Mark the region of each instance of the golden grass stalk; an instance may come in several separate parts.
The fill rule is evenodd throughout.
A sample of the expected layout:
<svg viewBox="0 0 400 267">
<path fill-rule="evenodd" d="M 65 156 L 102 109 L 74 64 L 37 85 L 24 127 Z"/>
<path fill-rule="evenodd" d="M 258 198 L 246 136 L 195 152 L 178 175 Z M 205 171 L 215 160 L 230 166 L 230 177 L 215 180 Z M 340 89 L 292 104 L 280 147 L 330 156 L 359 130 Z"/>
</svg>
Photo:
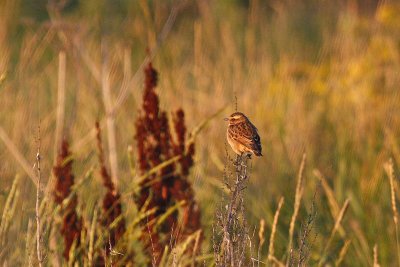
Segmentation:
<svg viewBox="0 0 400 267">
<path fill-rule="evenodd" d="M 352 243 L 359 258 L 367 258 L 370 252 L 370 248 L 369 247 L 368 242 L 362 231 L 360 230 L 360 226 L 358 221 L 353 220 L 350 224 L 350 227 L 356 238 Z M 334 193 L 323 174 L 318 170 L 313 170 L 313 174 L 318 178 L 327 197 L 331 215 L 333 219 L 337 218 L 340 212 L 340 208 L 335 198 Z M 345 238 L 346 234 L 345 230 L 340 224 L 338 231 L 342 238 Z"/>
<path fill-rule="evenodd" d="M 159 266 L 167 266 L 167 262 L 169 253 L 169 247 L 167 246 L 164 247 L 164 253 L 163 251 L 162 257 L 160 261 Z"/>
<path fill-rule="evenodd" d="M 306 154 L 304 152 L 302 159 L 299 170 L 298 175 L 296 188 L 295 195 L 294 210 L 293 214 L 291 218 L 289 232 L 289 241 L 288 250 L 289 254 L 292 247 L 293 237 L 295 225 L 296 220 L 300 206 L 301 200 L 303 193 L 304 188 L 303 187 L 303 177 L 306 158 Z M 291 257 L 288 257 L 288 262 L 290 258 Z"/>
<path fill-rule="evenodd" d="M 24 266 L 32 266 L 31 261 L 31 243 L 32 237 L 31 233 L 32 223 L 31 219 L 28 219 L 28 223 L 26 236 L 25 247 L 25 259 Z"/>
<path fill-rule="evenodd" d="M 351 240 L 349 239 L 347 240 L 346 240 L 339 253 L 338 259 L 335 262 L 335 266 L 341 266 L 341 264 L 344 259 L 344 258 L 346 255 L 350 246 L 351 242 Z"/>
<path fill-rule="evenodd" d="M 26 159 L 24 157 L 18 150 L 18 149 L 8 136 L 4 129 L 0 126 L 0 138 L 3 142 L 7 148 L 14 157 L 18 163 L 19 163 L 22 168 L 30 178 L 35 185 L 37 186 L 37 182 L 36 177 L 31 167 L 28 163 Z"/>
<path fill-rule="evenodd" d="M 264 235 L 265 229 L 265 220 L 261 218 L 260 223 L 258 235 L 259 238 L 258 253 L 257 257 L 258 267 L 260 262 L 259 260 L 260 258 L 260 253 L 263 245 L 265 241 Z"/>
<path fill-rule="evenodd" d="M 319 170 L 314 170 L 313 173 L 319 180 L 320 181 L 328 200 L 328 202 L 330 209 L 331 214 L 333 219 L 337 218 L 338 215 L 340 211 L 340 208 L 335 198 L 333 190 L 330 187 L 328 183 L 325 178 Z M 342 238 L 345 236 L 345 232 L 342 226 L 341 227 L 340 225 L 338 230 Z"/>
<path fill-rule="evenodd" d="M 59 52 L 58 78 L 57 97 L 57 104 L 56 127 L 55 135 L 54 152 L 54 164 L 56 163 L 57 155 L 61 145 L 65 113 L 65 93 L 66 71 L 66 54 L 64 50 Z"/>
<path fill-rule="evenodd" d="M 338 230 L 340 226 L 346 212 L 348 208 L 350 201 L 348 197 L 343 205 L 342 209 L 341 209 L 337 218 L 334 226 L 321 256 L 318 266 L 322 266 L 323 262 L 325 258 L 325 255 L 329 248 L 335 234 Z"/>
<path fill-rule="evenodd" d="M 326 194 L 331 212 L 333 218 L 336 218 L 339 213 L 340 209 L 338 204 L 334 196 L 334 192 L 333 191 L 330 187 L 325 178 L 321 173 L 319 170 L 313 170 L 313 174 L 321 181 L 322 186 Z"/>
<path fill-rule="evenodd" d="M 66 55 L 65 51 L 60 51 L 58 57 L 59 61 L 58 70 L 58 75 L 57 98 L 57 107 L 56 122 L 55 139 L 53 151 L 53 155 L 54 159 L 53 161 L 53 165 L 56 165 L 58 152 L 61 148 L 61 144 L 63 136 L 64 125 L 65 111 L 65 91 L 66 85 L 65 87 L 66 81 Z M 50 175 L 45 189 L 48 194 L 54 186 L 54 179 Z M 47 198 L 45 196 L 44 201 L 47 201 Z"/>
<path fill-rule="evenodd" d="M 164 252 L 162 256 L 162 259 L 159 266 L 188 266 L 191 261 L 193 265 L 196 259 L 194 254 L 189 253 L 188 250 L 192 248 L 191 243 L 195 248 L 201 236 L 201 230 L 199 230 L 186 237 L 186 239 L 174 246 L 170 253 L 167 246 L 165 247 Z"/>
<path fill-rule="evenodd" d="M 272 262 L 274 265 L 272 266 L 276 266 L 283 267 L 286 265 L 284 264 L 280 261 L 274 256 L 269 256 L 269 259 L 268 260 Z"/>
<path fill-rule="evenodd" d="M 272 228 L 270 238 L 268 255 L 268 259 L 269 261 L 273 261 L 274 255 L 274 247 L 275 235 L 280 211 L 284 203 L 284 197 L 281 197 L 279 201 L 278 207 L 275 213 Z"/>
<path fill-rule="evenodd" d="M 391 193 L 391 203 L 393 215 L 393 219 L 395 224 L 397 225 L 398 223 L 398 214 L 395 196 L 394 173 L 393 162 L 391 158 L 388 163 L 386 163 L 384 167 L 387 174 L 389 178 Z"/>
<path fill-rule="evenodd" d="M 167 220 L 169 216 L 175 212 L 181 207 L 185 205 L 185 200 L 181 200 L 183 201 L 175 202 L 177 203 L 167 209 L 162 215 L 160 215 L 155 224 L 155 228 L 156 230 L 160 227 L 161 227 L 163 223 Z"/>
<path fill-rule="evenodd" d="M 78 53 L 87 67 L 89 71 L 89 72 L 98 83 L 99 84 L 101 84 L 101 74 L 99 70 L 94 62 L 91 58 L 87 51 L 81 43 L 78 43 L 78 39 L 76 39 L 76 40 L 72 42 Z"/>
<path fill-rule="evenodd" d="M 98 212 L 97 208 L 95 208 L 91 224 L 89 237 L 89 241 L 88 258 L 88 264 L 89 266 L 93 266 L 94 247 L 95 236 L 97 219 L 97 212 Z"/>
<path fill-rule="evenodd" d="M 132 183 L 132 184 L 127 191 L 123 194 L 124 196 L 129 195 L 133 193 L 138 193 L 139 190 L 140 192 L 140 185 L 151 175 L 156 173 L 162 169 L 176 162 L 181 159 L 181 156 L 176 156 L 172 158 L 162 162 L 156 166 L 154 167 L 144 174 L 140 176 L 135 178 Z M 150 181 L 143 185 L 144 186 L 149 186 L 156 182 L 160 181 L 163 178 L 167 178 L 165 177 L 159 177 L 161 178 L 154 179 Z"/>
<path fill-rule="evenodd" d="M 188 143 L 193 142 L 193 141 L 197 136 L 209 123 L 211 121 L 221 113 L 229 106 L 227 105 L 226 105 L 222 107 L 213 114 L 208 117 L 201 122 L 193 129 L 189 135 L 190 137 L 188 141 Z"/>
<path fill-rule="evenodd" d="M 108 54 L 107 47 L 105 43 L 102 44 L 103 55 L 102 74 L 101 81 L 103 97 L 103 101 L 106 113 L 107 132 L 109 152 L 110 169 L 111 173 L 111 177 L 113 181 L 116 186 L 118 185 L 118 164 L 116 146 L 115 121 L 115 115 L 113 111 L 110 89 L 110 72 L 108 58 Z"/>
<path fill-rule="evenodd" d="M 373 267 L 380 267 L 380 265 L 378 261 L 378 248 L 377 244 L 375 244 L 373 250 L 373 257 L 374 261 L 373 263 Z"/>
<path fill-rule="evenodd" d="M 198 234 L 195 233 L 197 232 L 193 233 L 196 234 L 193 248 L 192 253 L 192 267 L 193 267 L 197 266 L 195 264 L 195 258 L 197 254 L 199 247 L 199 246 L 201 239 L 202 234 L 201 236 L 202 229 L 198 230 Z"/>
<path fill-rule="evenodd" d="M 131 75 L 131 68 L 132 64 L 131 59 L 131 51 L 132 51 L 130 47 L 125 47 L 123 53 L 123 76 L 122 87 L 126 87 L 129 83 Z"/>
<path fill-rule="evenodd" d="M 391 159 L 390 158 L 389 162 L 384 165 L 384 168 L 389 178 L 391 193 L 391 203 L 393 215 L 393 220 L 395 225 L 396 237 L 397 254 L 398 264 L 400 267 L 400 259 L 399 246 L 400 248 L 399 241 L 398 218 L 398 214 L 396 202 L 395 181 L 394 169 L 393 164 L 393 160 Z"/>
<path fill-rule="evenodd" d="M 19 176 L 16 176 L 14 180 L 4 206 L 2 215 L 0 223 L 0 244 L 2 248 L 5 243 L 6 239 L 5 235 L 10 225 L 10 223 L 15 211 L 15 209 L 19 194 L 18 186 L 19 180 Z"/>
</svg>

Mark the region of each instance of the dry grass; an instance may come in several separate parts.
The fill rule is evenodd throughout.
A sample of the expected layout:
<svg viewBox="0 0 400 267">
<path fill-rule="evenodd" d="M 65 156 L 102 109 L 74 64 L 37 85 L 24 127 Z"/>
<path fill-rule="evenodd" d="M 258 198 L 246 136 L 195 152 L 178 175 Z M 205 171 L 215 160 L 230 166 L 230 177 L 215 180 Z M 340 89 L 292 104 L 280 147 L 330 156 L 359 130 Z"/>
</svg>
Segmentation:
<svg viewBox="0 0 400 267">
<path fill-rule="evenodd" d="M 289 239 L 288 252 L 290 255 L 290 251 L 293 249 L 292 245 L 296 219 L 299 211 L 301 200 L 303 194 L 304 188 L 303 181 L 303 177 L 306 159 L 306 154 L 303 154 L 303 157 L 300 166 L 297 179 L 297 182 L 295 194 L 294 209 L 293 214 L 291 218 L 289 230 Z M 289 262 L 290 256 L 289 258 L 288 256 L 288 260 L 287 265 Z"/>
<path fill-rule="evenodd" d="M 275 213 L 272 227 L 269 241 L 268 258 L 269 261 L 275 262 L 274 249 L 275 236 L 279 217 L 280 211 L 284 203 L 284 199 L 282 196 L 279 201 L 277 209 Z"/>
<path fill-rule="evenodd" d="M 395 226 L 396 234 L 396 239 L 397 253 L 398 263 L 400 264 L 399 236 L 398 221 L 398 214 L 396 202 L 396 189 L 395 181 L 394 168 L 392 159 L 390 159 L 389 162 L 384 165 L 385 170 L 389 179 L 390 184 L 391 200 L 391 204 L 393 216 L 393 221 Z"/>
</svg>

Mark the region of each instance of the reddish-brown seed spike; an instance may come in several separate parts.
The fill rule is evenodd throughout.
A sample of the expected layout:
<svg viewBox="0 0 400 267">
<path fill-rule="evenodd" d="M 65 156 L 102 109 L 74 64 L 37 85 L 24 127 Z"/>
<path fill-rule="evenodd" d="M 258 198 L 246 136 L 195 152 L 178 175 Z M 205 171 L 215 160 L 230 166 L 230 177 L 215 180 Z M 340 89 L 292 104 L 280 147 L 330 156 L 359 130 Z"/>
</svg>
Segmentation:
<svg viewBox="0 0 400 267">
<path fill-rule="evenodd" d="M 135 137 L 137 141 L 137 149 L 139 161 L 139 167 L 142 172 L 144 172 L 150 168 L 150 166 L 147 158 L 146 143 L 146 128 L 144 127 L 144 123 L 142 118 L 139 118 L 136 123 L 136 133 Z"/>
<path fill-rule="evenodd" d="M 176 113 L 175 114 L 174 121 L 174 125 L 175 131 L 177 138 L 177 140 L 175 148 L 175 154 L 178 155 L 182 155 L 184 151 L 185 147 L 186 127 L 184 121 L 184 113 L 182 109 L 178 109 Z"/>
<path fill-rule="evenodd" d="M 187 149 L 186 154 L 185 154 L 181 163 L 182 174 L 186 177 L 189 173 L 189 169 L 193 166 L 194 160 L 193 162 L 193 158 L 195 151 L 195 147 L 193 142 L 192 142 L 188 145 Z"/>
<path fill-rule="evenodd" d="M 101 174 L 104 186 L 110 191 L 114 191 L 114 185 L 112 181 L 111 177 L 108 172 L 105 165 L 104 154 L 103 146 L 102 144 L 101 131 L 100 126 L 98 122 L 97 121 L 95 125 L 96 127 L 96 137 L 97 141 L 98 153 L 99 161 L 101 170 Z"/>
<path fill-rule="evenodd" d="M 72 172 L 72 163 L 71 154 L 69 150 L 69 145 L 67 141 L 63 140 L 60 151 L 57 158 L 56 164 L 53 168 L 53 172 L 56 178 L 54 194 L 54 199 L 57 204 L 61 205 L 66 198 L 70 196 L 71 190 L 74 183 L 74 176 Z M 69 258 L 70 250 L 73 243 L 76 239 L 76 245 L 79 246 L 81 233 L 83 229 L 83 225 L 82 218 L 79 218 L 76 212 L 77 202 L 77 195 L 73 195 L 70 200 L 67 206 L 61 208 L 61 210 L 63 221 L 61 231 L 64 241 L 64 247 L 63 256 L 67 261 Z"/>
<path fill-rule="evenodd" d="M 147 221 L 151 221 L 164 214 L 171 207 L 181 200 L 185 200 L 184 214 L 179 215 L 178 212 L 174 212 L 165 219 L 158 232 L 154 232 L 153 224 L 144 226 L 141 239 L 142 239 L 150 257 L 160 259 L 157 255 L 161 255 L 163 246 L 168 245 L 168 239 L 163 236 L 170 236 L 170 230 L 179 225 L 178 219 L 181 215 L 187 217 L 184 227 L 187 227 L 178 233 L 184 234 L 178 238 L 178 243 L 185 235 L 189 235 L 200 228 L 200 224 L 199 213 L 193 209 L 194 205 L 194 196 L 190 182 L 186 180 L 189 171 L 193 164 L 194 148 L 194 142 L 186 147 L 186 128 L 184 120 L 184 113 L 181 108 L 174 114 L 172 127 L 169 123 L 167 113 L 159 109 L 159 99 L 154 89 L 157 84 L 157 73 L 149 63 L 145 70 L 145 87 L 143 95 L 143 105 L 136 122 L 136 135 L 137 147 L 140 170 L 142 174 L 166 160 L 178 155 L 182 156 L 179 162 L 182 170 L 178 171 L 175 163 L 170 164 L 157 173 L 145 179 L 142 183 L 139 195 L 135 200 L 140 209 L 147 200 L 149 202 L 147 209 L 156 208 L 156 213 L 149 216 Z M 144 186 L 154 179 L 158 179 L 149 186 Z M 176 135 L 175 141 L 171 134 L 173 130 Z M 191 222 L 193 219 L 195 223 Z"/>
<path fill-rule="evenodd" d="M 157 86 L 158 80 L 158 74 L 156 70 L 152 67 L 152 63 L 150 62 L 145 69 L 145 87 L 148 88 L 153 88 Z"/>
</svg>

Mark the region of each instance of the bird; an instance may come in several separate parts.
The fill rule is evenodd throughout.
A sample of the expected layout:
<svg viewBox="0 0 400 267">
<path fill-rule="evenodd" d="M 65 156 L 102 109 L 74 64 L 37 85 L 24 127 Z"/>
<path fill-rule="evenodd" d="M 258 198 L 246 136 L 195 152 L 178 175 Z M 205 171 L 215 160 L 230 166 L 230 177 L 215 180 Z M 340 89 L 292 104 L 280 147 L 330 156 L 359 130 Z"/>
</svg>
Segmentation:
<svg viewBox="0 0 400 267">
<path fill-rule="evenodd" d="M 252 154 L 256 156 L 262 156 L 262 150 L 260 137 L 258 133 L 258 129 L 251 123 L 247 116 L 240 112 L 236 112 L 224 119 L 230 123 L 228 123 L 227 132 L 227 140 L 233 151 L 239 156 L 247 155 L 250 159 Z"/>
</svg>

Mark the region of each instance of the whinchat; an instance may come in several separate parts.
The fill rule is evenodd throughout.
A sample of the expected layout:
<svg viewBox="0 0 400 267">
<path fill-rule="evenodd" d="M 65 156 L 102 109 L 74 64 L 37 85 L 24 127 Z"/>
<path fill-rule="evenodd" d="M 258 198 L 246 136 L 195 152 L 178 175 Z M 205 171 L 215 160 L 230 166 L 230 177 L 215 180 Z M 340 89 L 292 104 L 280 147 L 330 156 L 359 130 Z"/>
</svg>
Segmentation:
<svg viewBox="0 0 400 267">
<path fill-rule="evenodd" d="M 258 130 L 242 112 L 236 112 L 224 119 L 229 122 L 227 130 L 227 140 L 230 145 L 235 153 L 241 156 L 244 154 L 251 156 L 251 154 L 258 156 L 262 156 L 262 150 L 260 138 L 258 134 Z"/>
</svg>

